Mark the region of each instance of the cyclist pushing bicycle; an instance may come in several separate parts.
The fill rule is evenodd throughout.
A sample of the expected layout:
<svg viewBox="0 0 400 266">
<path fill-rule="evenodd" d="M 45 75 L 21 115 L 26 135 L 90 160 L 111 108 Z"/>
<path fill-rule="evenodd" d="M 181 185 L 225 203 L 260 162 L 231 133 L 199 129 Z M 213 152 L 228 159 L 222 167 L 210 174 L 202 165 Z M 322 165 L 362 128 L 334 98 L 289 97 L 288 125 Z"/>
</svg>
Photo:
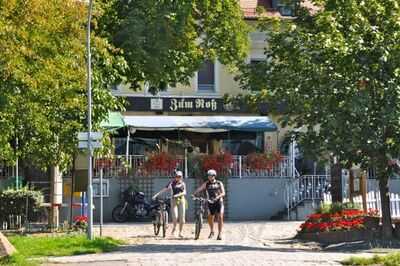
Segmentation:
<svg viewBox="0 0 400 266">
<path fill-rule="evenodd" d="M 217 217 L 218 219 L 218 233 L 217 240 L 221 240 L 222 238 L 221 236 L 223 224 L 223 219 L 224 209 L 223 198 L 225 195 L 225 191 L 224 186 L 222 182 L 216 179 L 217 174 L 215 170 L 211 169 L 207 171 L 208 181 L 205 182 L 192 194 L 195 195 L 200 192 L 205 190 L 207 195 L 208 203 L 208 221 L 210 228 L 210 232 L 209 239 L 214 236 L 214 218 Z"/>
<path fill-rule="evenodd" d="M 171 202 L 171 211 L 173 223 L 173 227 L 171 235 L 175 236 L 175 231 L 178 220 L 179 220 L 179 237 L 181 238 L 183 237 L 182 232 L 185 221 L 185 217 L 186 201 L 185 197 L 186 193 L 186 186 L 183 180 L 183 173 L 180 171 L 175 171 L 175 178 L 167 184 L 167 186 L 153 196 L 152 199 L 156 199 L 158 195 L 166 191 L 170 190 L 172 195 Z"/>
</svg>

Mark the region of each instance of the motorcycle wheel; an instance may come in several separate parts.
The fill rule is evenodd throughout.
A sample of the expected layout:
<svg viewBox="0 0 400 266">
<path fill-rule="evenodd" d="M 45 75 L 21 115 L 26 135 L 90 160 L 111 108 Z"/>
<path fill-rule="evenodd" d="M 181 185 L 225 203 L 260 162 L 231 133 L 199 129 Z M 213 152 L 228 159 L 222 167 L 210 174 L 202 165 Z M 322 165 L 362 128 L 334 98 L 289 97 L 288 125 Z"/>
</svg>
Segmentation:
<svg viewBox="0 0 400 266">
<path fill-rule="evenodd" d="M 166 211 L 163 212 L 162 227 L 163 231 L 163 235 L 164 239 L 166 237 L 166 233 L 168 222 L 168 212 Z"/>
<path fill-rule="evenodd" d="M 112 218 L 114 222 L 121 223 L 126 222 L 128 219 L 128 213 L 126 208 L 122 213 L 124 206 L 125 205 L 118 205 L 113 209 L 112 214 Z"/>
</svg>

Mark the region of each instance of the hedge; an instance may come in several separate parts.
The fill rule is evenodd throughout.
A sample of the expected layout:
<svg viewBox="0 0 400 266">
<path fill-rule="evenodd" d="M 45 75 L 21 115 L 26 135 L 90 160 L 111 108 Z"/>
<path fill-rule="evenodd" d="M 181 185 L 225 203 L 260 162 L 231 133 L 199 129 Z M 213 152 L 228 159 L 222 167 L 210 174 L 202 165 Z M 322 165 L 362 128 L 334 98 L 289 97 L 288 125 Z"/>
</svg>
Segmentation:
<svg viewBox="0 0 400 266">
<path fill-rule="evenodd" d="M 29 188 L 25 187 L 17 190 L 13 189 L 8 189 L 0 192 L 0 221 L 7 221 L 10 215 L 20 215 L 22 219 L 22 222 L 26 220 L 26 215 L 28 212 L 28 221 L 35 221 L 40 215 L 42 210 L 40 206 L 43 201 L 43 196 L 41 191 L 30 190 Z"/>
</svg>

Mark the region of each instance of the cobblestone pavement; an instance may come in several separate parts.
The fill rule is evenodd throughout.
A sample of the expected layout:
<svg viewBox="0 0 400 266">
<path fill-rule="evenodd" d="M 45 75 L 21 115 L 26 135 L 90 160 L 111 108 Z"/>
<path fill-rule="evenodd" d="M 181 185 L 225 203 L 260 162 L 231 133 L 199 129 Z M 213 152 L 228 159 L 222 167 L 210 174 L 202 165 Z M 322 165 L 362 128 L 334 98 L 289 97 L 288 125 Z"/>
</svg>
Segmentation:
<svg viewBox="0 0 400 266">
<path fill-rule="evenodd" d="M 208 226 L 203 230 L 199 240 L 193 240 L 194 228 L 193 224 L 186 224 L 184 232 L 184 238 L 180 239 L 169 236 L 165 239 L 153 236 L 151 224 L 106 225 L 103 231 L 104 235 L 126 240 L 127 244 L 117 251 L 111 253 L 50 258 L 48 266 L 63 264 L 82 266 L 107 265 L 117 266 L 128 265 L 160 265 L 164 266 L 175 265 L 199 265 L 203 266 L 214 265 L 268 265 L 285 266 L 340 265 L 339 261 L 354 255 L 371 256 L 369 253 L 333 252 L 322 251 L 317 244 L 304 244 L 292 239 L 300 223 L 296 222 L 230 222 L 225 225 L 223 240 L 207 239 L 209 231 Z"/>
</svg>

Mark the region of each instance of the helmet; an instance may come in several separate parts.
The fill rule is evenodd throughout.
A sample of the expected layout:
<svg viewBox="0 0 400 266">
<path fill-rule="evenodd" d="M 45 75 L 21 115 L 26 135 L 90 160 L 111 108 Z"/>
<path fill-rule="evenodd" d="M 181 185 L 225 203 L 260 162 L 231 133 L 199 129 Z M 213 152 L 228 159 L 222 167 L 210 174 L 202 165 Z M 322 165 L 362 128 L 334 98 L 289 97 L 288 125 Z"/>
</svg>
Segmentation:
<svg viewBox="0 0 400 266">
<path fill-rule="evenodd" d="M 175 176 L 178 176 L 183 177 L 183 175 L 182 171 L 175 171 Z"/>
<path fill-rule="evenodd" d="M 207 175 L 210 176 L 216 176 L 217 174 L 215 170 L 213 169 L 211 169 L 207 171 Z"/>
</svg>

